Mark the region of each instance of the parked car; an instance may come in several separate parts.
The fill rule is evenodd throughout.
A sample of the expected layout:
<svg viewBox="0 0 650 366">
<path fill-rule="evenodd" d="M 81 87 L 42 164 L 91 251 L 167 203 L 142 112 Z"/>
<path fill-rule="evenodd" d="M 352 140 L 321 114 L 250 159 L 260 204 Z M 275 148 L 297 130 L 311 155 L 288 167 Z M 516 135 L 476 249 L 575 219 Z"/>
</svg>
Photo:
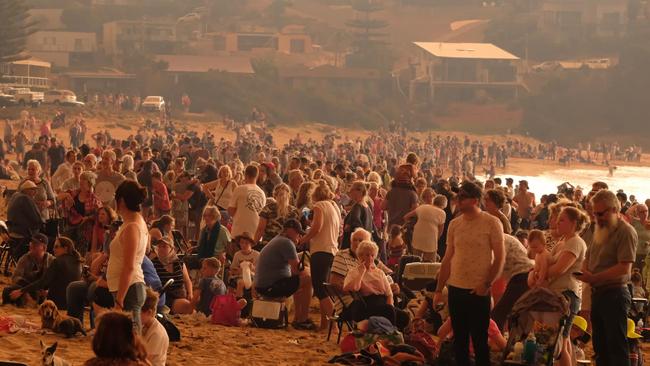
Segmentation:
<svg viewBox="0 0 650 366">
<path fill-rule="evenodd" d="M 161 96 L 147 96 L 144 100 L 141 105 L 142 110 L 149 111 L 160 111 L 164 110 L 165 106 L 165 102 L 163 97 Z"/>
<path fill-rule="evenodd" d="M 44 93 L 44 103 L 49 104 L 64 105 L 79 106 L 83 106 L 84 103 L 77 100 L 75 93 L 69 90 L 49 90 Z"/>
<path fill-rule="evenodd" d="M 594 59 L 586 60 L 583 65 L 591 69 L 608 69 L 612 67 L 612 60 L 608 58 L 604 58 L 602 59 Z"/>
<path fill-rule="evenodd" d="M 553 71 L 558 69 L 562 67 L 559 62 L 555 61 L 547 61 L 533 66 L 532 65 L 532 70 L 536 72 Z"/>
<path fill-rule="evenodd" d="M 18 104 L 15 99 L 14 96 L 8 94 L 0 93 L 0 107 L 5 107 L 14 106 Z"/>
<path fill-rule="evenodd" d="M 29 105 L 36 107 L 42 103 L 44 99 L 44 93 L 32 91 L 28 88 L 8 88 L 5 92 L 8 94 L 13 96 L 16 102 L 22 106 Z"/>
</svg>

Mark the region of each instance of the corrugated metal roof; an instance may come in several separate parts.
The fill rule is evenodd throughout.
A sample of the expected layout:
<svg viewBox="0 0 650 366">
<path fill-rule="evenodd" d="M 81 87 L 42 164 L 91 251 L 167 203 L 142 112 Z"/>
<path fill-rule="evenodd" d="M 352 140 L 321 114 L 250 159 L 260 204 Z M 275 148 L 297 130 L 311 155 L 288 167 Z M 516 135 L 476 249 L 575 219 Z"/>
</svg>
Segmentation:
<svg viewBox="0 0 650 366">
<path fill-rule="evenodd" d="M 414 44 L 431 54 L 437 57 L 444 58 L 478 59 L 512 60 L 519 60 L 518 57 L 490 43 L 457 43 L 435 42 L 414 42 Z"/>
<path fill-rule="evenodd" d="M 238 56 L 208 56 L 186 55 L 156 55 L 156 60 L 165 62 L 169 65 L 166 71 L 170 72 L 187 73 L 203 73 L 212 70 L 243 74 L 253 74 L 254 72 L 249 58 Z"/>
</svg>

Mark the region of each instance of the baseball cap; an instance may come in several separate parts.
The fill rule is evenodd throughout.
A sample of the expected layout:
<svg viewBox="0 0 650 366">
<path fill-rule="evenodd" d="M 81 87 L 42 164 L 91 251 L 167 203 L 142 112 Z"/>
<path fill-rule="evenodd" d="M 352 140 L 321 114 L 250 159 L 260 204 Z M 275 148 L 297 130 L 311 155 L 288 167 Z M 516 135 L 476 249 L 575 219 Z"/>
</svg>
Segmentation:
<svg viewBox="0 0 650 366">
<path fill-rule="evenodd" d="M 25 180 L 20 186 L 20 191 L 28 190 L 29 189 L 33 189 L 37 188 L 36 184 L 33 181 L 29 180 Z"/>
<path fill-rule="evenodd" d="M 292 229 L 296 230 L 299 234 L 304 235 L 305 233 L 303 230 L 301 223 L 298 220 L 294 219 L 289 219 L 285 221 L 283 225 L 283 229 Z"/>
<path fill-rule="evenodd" d="M 41 244 L 47 245 L 48 241 L 48 240 L 47 236 L 41 233 L 37 233 L 31 237 L 30 243 Z"/>
</svg>

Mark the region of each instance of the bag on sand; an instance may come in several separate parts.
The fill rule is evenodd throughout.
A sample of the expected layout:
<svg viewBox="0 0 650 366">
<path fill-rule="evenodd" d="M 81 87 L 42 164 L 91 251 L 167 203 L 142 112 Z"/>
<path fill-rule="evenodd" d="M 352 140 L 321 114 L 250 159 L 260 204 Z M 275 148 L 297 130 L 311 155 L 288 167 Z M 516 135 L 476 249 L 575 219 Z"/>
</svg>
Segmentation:
<svg viewBox="0 0 650 366">
<path fill-rule="evenodd" d="M 233 294 L 227 294 L 225 295 L 218 295 L 213 298 L 210 308 L 212 310 L 211 321 L 214 324 L 230 326 L 240 326 L 240 317 L 241 311 L 240 306 Z"/>
<path fill-rule="evenodd" d="M 165 329 L 168 336 L 170 342 L 180 342 L 181 338 L 180 330 L 176 326 L 169 318 L 168 316 L 161 314 L 157 314 L 156 319 L 162 324 Z"/>
</svg>

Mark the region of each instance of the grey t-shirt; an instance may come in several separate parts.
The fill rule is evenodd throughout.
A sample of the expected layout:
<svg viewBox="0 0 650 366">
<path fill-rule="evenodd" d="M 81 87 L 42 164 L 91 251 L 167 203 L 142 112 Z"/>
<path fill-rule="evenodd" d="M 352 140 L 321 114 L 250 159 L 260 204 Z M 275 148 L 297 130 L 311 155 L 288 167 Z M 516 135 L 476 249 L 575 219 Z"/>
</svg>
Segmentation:
<svg viewBox="0 0 650 366">
<path fill-rule="evenodd" d="M 271 286 L 276 282 L 282 279 L 291 277 L 291 268 L 289 264 L 289 260 L 297 260 L 298 257 L 295 245 L 290 239 L 281 235 L 279 235 L 274 238 L 264 247 L 260 253 L 256 267 L 255 288 L 266 288 Z"/>
<path fill-rule="evenodd" d="M 550 280 L 549 288 L 559 293 L 569 290 L 573 291 L 573 293 L 579 296 L 580 294 L 580 286 L 577 279 L 572 274 L 580 271 L 583 265 L 587 249 L 586 245 L 583 239 L 578 236 L 575 236 L 567 240 L 560 241 L 553 249 L 551 253 L 552 262 L 556 263 L 563 253 L 567 252 L 573 254 L 577 260 L 562 274 Z"/>
<path fill-rule="evenodd" d="M 638 241 L 638 237 L 636 232 L 632 226 L 620 218 L 617 225 L 610 234 L 606 243 L 591 243 L 586 254 L 587 265 L 587 269 L 594 274 L 602 272 L 621 262 L 634 263 L 636 256 L 636 249 Z M 595 284 L 595 287 L 607 285 L 618 284 L 623 285 L 629 281 L 629 274 L 625 277 L 604 283 Z"/>
</svg>

